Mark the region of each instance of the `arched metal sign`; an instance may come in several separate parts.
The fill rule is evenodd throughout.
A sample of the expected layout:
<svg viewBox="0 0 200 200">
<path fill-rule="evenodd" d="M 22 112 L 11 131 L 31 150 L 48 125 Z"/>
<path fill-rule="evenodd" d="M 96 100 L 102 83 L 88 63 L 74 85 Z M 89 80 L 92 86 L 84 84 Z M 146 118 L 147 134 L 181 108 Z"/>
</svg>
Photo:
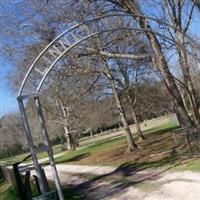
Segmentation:
<svg viewBox="0 0 200 200">
<path fill-rule="evenodd" d="M 24 99 L 34 98 L 36 110 L 38 114 L 38 118 L 40 123 L 44 142 L 45 151 L 47 151 L 55 182 L 58 193 L 60 200 L 64 199 L 61 188 L 59 179 L 54 160 L 52 150 L 50 146 L 49 139 L 41 106 L 39 99 L 39 93 L 42 87 L 43 83 L 47 80 L 47 76 L 63 56 L 73 48 L 79 45 L 84 41 L 101 34 L 121 30 L 144 32 L 152 31 L 147 29 L 141 29 L 137 24 L 136 20 L 126 20 L 129 18 L 133 18 L 133 15 L 123 14 L 112 14 L 114 15 L 101 16 L 73 26 L 65 31 L 59 35 L 51 42 L 44 48 L 32 64 L 29 69 L 21 85 L 17 98 L 21 114 L 28 143 L 31 152 L 32 158 L 37 174 L 41 191 L 45 193 L 45 183 L 43 180 L 40 166 L 37 157 L 37 150 L 35 147 L 32 137 L 31 132 L 28 121 L 24 104 Z M 112 24 L 109 24 L 109 19 L 118 19 L 123 20 L 123 25 L 116 27 L 112 27 Z M 153 32 L 158 36 L 162 37 L 173 43 L 175 42 L 168 37 L 158 32 Z M 161 23 L 166 25 L 166 23 L 159 20 L 148 17 L 140 16 L 136 16 L 139 17 L 146 18 L 153 21 L 157 23 Z M 106 27 L 102 26 L 100 31 L 97 25 L 102 23 L 102 22 L 110 25 Z M 171 26 L 167 24 L 169 27 Z"/>
<path fill-rule="evenodd" d="M 151 32 L 151 30 L 145 29 L 141 29 L 135 22 L 135 20 L 131 20 L 134 22 L 130 25 L 130 20 L 127 20 L 127 18 L 133 18 L 133 15 L 123 14 L 112 14 L 114 15 L 101 16 L 73 26 L 60 34 L 51 42 L 45 47 L 34 61 L 30 67 L 23 81 L 19 90 L 18 95 L 19 96 L 26 98 L 24 95 L 28 95 L 39 92 L 42 86 L 50 71 L 63 56 L 64 55 L 73 48 L 79 45 L 84 41 L 92 37 L 108 32 L 113 32 L 119 30 L 135 31 L 144 32 Z M 108 28 L 101 27 L 100 31 L 96 25 L 96 24 L 101 22 L 109 24 L 109 18 L 124 18 L 129 22 L 125 25 L 126 21 L 122 26 L 112 28 L 112 25 Z M 155 22 L 159 24 L 163 24 L 173 28 L 175 28 L 159 20 L 149 17 L 139 16 L 137 17 L 141 17 L 146 18 Z M 163 38 L 173 43 L 175 42 L 169 37 L 158 32 L 154 31 L 154 34 Z M 30 92 L 30 81 L 32 86 Z M 34 79 L 34 84 L 32 83 Z"/>
</svg>

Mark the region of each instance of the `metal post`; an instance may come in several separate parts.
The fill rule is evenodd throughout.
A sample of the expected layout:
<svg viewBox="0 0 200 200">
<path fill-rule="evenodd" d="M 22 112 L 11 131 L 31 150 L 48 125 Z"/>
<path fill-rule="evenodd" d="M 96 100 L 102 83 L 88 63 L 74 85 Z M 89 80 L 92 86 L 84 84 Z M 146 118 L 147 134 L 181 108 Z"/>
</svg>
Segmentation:
<svg viewBox="0 0 200 200">
<path fill-rule="evenodd" d="M 34 164 L 37 175 L 40 188 L 42 193 L 46 193 L 45 188 L 44 180 L 42 179 L 42 175 L 41 170 L 37 157 L 36 153 L 34 149 L 34 145 L 28 121 L 26 113 L 22 99 L 18 98 L 17 100 L 18 100 L 19 107 L 22 118 L 23 123 L 25 132 L 27 139 L 28 143 L 32 158 L 32 160 Z"/>
<path fill-rule="evenodd" d="M 37 111 L 41 127 L 44 140 L 44 143 L 47 147 L 47 151 L 49 158 L 50 163 L 56 186 L 59 197 L 60 200 L 64 200 L 63 194 L 62 192 L 61 185 L 59 179 L 58 173 L 56 168 L 54 159 L 53 154 L 53 152 L 51 148 L 47 131 L 43 114 L 41 107 L 40 100 L 39 102 L 39 97 L 35 97 L 34 100 L 35 100 L 35 104 Z"/>
</svg>

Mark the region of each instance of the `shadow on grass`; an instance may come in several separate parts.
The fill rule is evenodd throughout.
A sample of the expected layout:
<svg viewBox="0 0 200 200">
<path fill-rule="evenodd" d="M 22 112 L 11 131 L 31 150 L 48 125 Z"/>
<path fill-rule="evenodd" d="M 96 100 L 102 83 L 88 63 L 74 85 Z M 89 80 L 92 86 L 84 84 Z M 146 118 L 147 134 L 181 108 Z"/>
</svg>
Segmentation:
<svg viewBox="0 0 200 200">
<path fill-rule="evenodd" d="M 64 188 L 63 191 L 64 199 L 67 200 L 86 200 L 84 196 L 84 194 L 82 194 L 72 187 L 73 188 L 69 187 L 68 188 Z"/>
<path fill-rule="evenodd" d="M 148 129 L 145 131 L 144 130 L 144 134 L 147 134 L 152 136 L 153 135 L 160 135 L 165 134 L 165 133 L 173 130 L 179 128 L 178 124 L 177 126 L 173 126 L 166 128 L 165 127 L 161 128 L 159 127 L 155 128 L 155 127 Z"/>
<path fill-rule="evenodd" d="M 3 173 L 2 174 L 1 168 L 0 166 L 0 186 L 2 182 L 3 184 L 4 180 Z"/>
<path fill-rule="evenodd" d="M 86 149 L 97 148 L 102 145 L 105 146 L 109 145 L 110 144 L 115 144 L 117 142 L 123 141 L 124 140 L 125 142 L 125 137 L 126 136 L 122 135 L 117 137 L 106 139 L 104 139 L 100 141 L 95 142 L 97 143 L 92 144 L 89 146 L 84 149 Z"/>
<path fill-rule="evenodd" d="M 2 178 L 0 181 L 0 199 L 3 200 L 20 200 L 19 195 L 17 190 L 14 186 L 8 185 L 8 183 Z"/>
<path fill-rule="evenodd" d="M 100 150 L 104 150 L 105 149 L 110 148 L 115 145 L 122 141 L 125 141 L 125 136 L 123 136 L 119 138 L 115 138 L 111 140 L 106 141 L 102 141 L 89 146 L 90 147 L 88 147 L 74 151 L 68 152 L 65 154 L 55 159 L 56 164 L 59 163 L 72 162 L 79 161 L 87 157 Z M 75 159 L 78 158 L 77 160 Z"/>
<path fill-rule="evenodd" d="M 3 185 L 4 181 L 5 181 L 4 178 L 0 178 L 0 186 Z"/>
<path fill-rule="evenodd" d="M 91 154 L 89 153 L 84 153 L 77 155 L 70 158 L 64 159 L 60 161 L 57 161 L 56 164 L 62 163 L 65 162 L 63 163 L 70 162 L 75 162 L 83 159 L 89 156 Z"/>
</svg>

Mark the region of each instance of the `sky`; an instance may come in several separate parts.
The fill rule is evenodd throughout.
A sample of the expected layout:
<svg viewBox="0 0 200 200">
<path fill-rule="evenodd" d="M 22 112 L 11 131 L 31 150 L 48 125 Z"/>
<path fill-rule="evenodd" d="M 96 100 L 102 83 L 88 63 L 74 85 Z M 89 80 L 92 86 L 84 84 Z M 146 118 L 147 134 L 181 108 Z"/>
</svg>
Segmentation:
<svg viewBox="0 0 200 200">
<path fill-rule="evenodd" d="M 6 60 L 2 54 L 1 47 L 2 49 L 2 43 L 3 45 L 6 43 L 0 35 L 0 117 L 7 114 L 18 111 L 18 106 L 16 98 L 17 94 L 13 92 L 9 86 L 8 81 L 7 83 L 6 77 L 12 69 L 11 63 L 7 60 Z M 194 16 L 193 19 L 193 23 L 190 30 L 194 34 L 200 35 L 199 25 L 199 21 L 197 16 Z M 15 4 L 16 2 L 18 3 L 21 1 L 19 0 L 14 0 Z M 0 17 L 1 15 L 1 9 L 0 11 Z M 2 0 L 5 1 L 6 3 L 6 0 Z"/>
<path fill-rule="evenodd" d="M 14 65 L 4 56 L 2 52 L 2 48 L 6 46 L 6 44 L 10 42 L 11 41 L 4 39 L 1 33 L 0 34 L 0 117 L 1 117 L 7 114 L 15 112 L 18 112 L 18 106 L 16 98 L 17 94 L 12 91 L 9 85 L 7 78 L 6 78 L 10 71 L 13 69 Z M 12 13 L 16 13 L 16 12 L 18 9 L 16 5 L 22 1 L 20 0 L 0 0 L 0 17 L 6 15 L 7 10 Z M 5 30 L 9 29 L 9 27 L 5 24 L 1 23 L 1 28 Z M 13 22 L 14 23 L 15 23 L 14 19 Z M 9 6 L 6 5 L 8 4 Z M 7 9 L 4 8 L 6 7 Z"/>
<path fill-rule="evenodd" d="M 11 67 L 4 59 L 3 61 L 3 57 L 1 54 L 0 61 L 0 117 L 2 117 L 4 115 L 9 113 L 18 111 L 18 107 L 16 98 L 16 94 L 13 93 L 10 88 L 7 81 L 6 82 L 6 77 L 9 72 L 10 69 L 11 71 Z"/>
</svg>

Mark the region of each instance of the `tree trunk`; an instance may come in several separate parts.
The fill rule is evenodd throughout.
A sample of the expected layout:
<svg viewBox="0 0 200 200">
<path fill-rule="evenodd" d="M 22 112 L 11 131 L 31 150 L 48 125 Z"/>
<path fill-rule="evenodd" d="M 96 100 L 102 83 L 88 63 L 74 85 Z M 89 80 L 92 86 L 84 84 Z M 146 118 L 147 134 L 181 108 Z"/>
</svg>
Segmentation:
<svg viewBox="0 0 200 200">
<path fill-rule="evenodd" d="M 181 95 L 178 89 L 172 74 L 171 73 L 169 69 L 165 58 L 163 54 L 161 46 L 149 24 L 148 23 L 145 18 L 139 18 L 139 24 L 142 29 L 145 29 L 152 30 L 151 32 L 145 32 L 146 35 L 154 52 L 156 60 L 157 67 L 161 74 L 163 78 L 167 88 L 175 103 L 177 107 L 177 112 L 179 112 L 180 120 L 180 124 L 183 126 L 188 126 L 193 125 L 193 121 L 192 120 L 189 116 L 184 105 L 182 100 Z M 130 13 L 134 15 L 141 15 L 141 13 L 138 7 L 135 3 L 134 1 L 128 0 L 122 0 L 124 1 L 120 1 L 122 7 Z"/>
<path fill-rule="evenodd" d="M 65 124 L 64 126 L 64 130 L 65 132 L 64 136 L 66 141 L 67 149 L 67 150 L 71 150 L 72 148 L 70 141 L 70 138 L 68 128 Z"/>
<path fill-rule="evenodd" d="M 127 152 L 130 152 L 136 149 L 137 147 L 136 143 L 134 141 L 131 133 L 130 128 L 126 119 L 124 111 L 116 88 L 115 82 L 108 68 L 106 71 L 106 75 L 108 78 L 109 79 L 112 90 L 112 92 L 114 96 L 116 103 L 116 105 L 118 109 L 121 119 L 125 132 L 127 139 L 128 145 Z"/>
<path fill-rule="evenodd" d="M 94 138 L 93 132 L 91 128 L 90 130 L 90 137 L 93 138 Z"/>
<path fill-rule="evenodd" d="M 187 97 L 185 88 L 182 88 L 181 86 L 180 91 L 183 101 L 184 105 L 188 113 L 187 99 Z"/>
<path fill-rule="evenodd" d="M 179 54 L 179 61 L 182 71 L 185 85 L 187 88 L 186 92 L 189 93 L 189 99 L 190 105 L 194 118 L 196 124 L 199 124 L 200 122 L 200 117 L 197 104 L 196 97 L 196 92 L 195 92 L 193 84 L 191 78 L 188 62 L 186 53 L 184 43 L 184 34 L 179 31 L 177 31 L 176 36 L 177 34 L 178 41 L 177 50 Z"/>
<path fill-rule="evenodd" d="M 137 133 L 139 140 L 144 140 L 145 138 L 141 130 L 140 123 L 140 121 L 139 121 L 134 108 L 133 101 L 129 94 L 127 96 L 129 101 L 130 107 L 131 105 L 131 110 L 132 114 L 135 124 Z"/>
<path fill-rule="evenodd" d="M 103 131 L 101 127 L 99 128 L 100 130 L 100 135 L 103 135 Z"/>
<path fill-rule="evenodd" d="M 67 118 L 66 108 L 63 106 L 62 105 L 62 110 L 64 119 L 63 121 L 64 125 L 64 129 L 65 133 L 64 135 L 66 140 L 67 148 L 69 150 L 76 150 L 76 148 L 74 140 L 71 134 L 70 134 L 68 125 Z"/>
</svg>

